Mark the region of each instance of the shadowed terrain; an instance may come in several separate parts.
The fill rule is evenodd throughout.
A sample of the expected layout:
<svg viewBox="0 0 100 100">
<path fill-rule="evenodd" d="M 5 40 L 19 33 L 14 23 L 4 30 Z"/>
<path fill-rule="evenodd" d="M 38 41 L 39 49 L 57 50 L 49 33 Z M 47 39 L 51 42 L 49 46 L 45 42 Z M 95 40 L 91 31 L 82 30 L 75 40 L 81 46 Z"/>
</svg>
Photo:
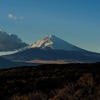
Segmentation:
<svg viewBox="0 0 100 100">
<path fill-rule="evenodd" d="M 100 100 L 100 63 L 97 63 L 95 64 L 54 64 L 42 65 L 35 67 L 36 66 L 31 67 L 27 67 L 23 66 L 24 67 L 19 67 L 7 69 L 1 69 L 0 72 L 0 99 L 3 100 Z"/>
</svg>

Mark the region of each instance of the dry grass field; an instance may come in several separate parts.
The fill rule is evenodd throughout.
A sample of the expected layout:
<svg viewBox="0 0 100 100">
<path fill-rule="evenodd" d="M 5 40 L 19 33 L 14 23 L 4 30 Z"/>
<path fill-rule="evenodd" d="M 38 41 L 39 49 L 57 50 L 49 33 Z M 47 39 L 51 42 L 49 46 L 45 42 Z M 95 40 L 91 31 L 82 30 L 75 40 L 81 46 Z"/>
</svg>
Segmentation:
<svg viewBox="0 0 100 100">
<path fill-rule="evenodd" d="M 100 63 L 95 63 L 97 64 L 49 64 L 37 66 L 28 67 L 22 66 L 24 67 L 20 67 L 5 69 L 1 69 L 0 72 L 0 100 L 100 100 Z"/>
</svg>

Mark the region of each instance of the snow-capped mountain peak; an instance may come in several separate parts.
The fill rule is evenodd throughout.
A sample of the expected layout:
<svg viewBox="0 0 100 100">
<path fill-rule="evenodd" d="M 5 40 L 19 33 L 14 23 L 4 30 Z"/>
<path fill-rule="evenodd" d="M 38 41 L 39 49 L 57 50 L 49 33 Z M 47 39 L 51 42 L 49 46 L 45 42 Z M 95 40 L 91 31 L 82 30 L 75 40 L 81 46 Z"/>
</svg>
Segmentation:
<svg viewBox="0 0 100 100">
<path fill-rule="evenodd" d="M 52 36 L 50 35 L 51 36 L 46 36 L 31 46 L 31 48 L 41 48 L 42 49 L 46 47 L 51 47 L 52 49 L 52 46 L 53 42 L 51 40 Z"/>
<path fill-rule="evenodd" d="M 44 49 L 49 48 L 58 50 L 62 50 L 75 51 L 79 51 L 83 50 L 79 48 L 61 39 L 53 35 L 48 35 L 50 36 L 47 35 L 44 37 L 43 38 L 32 45 L 31 44 L 30 48 L 37 48 Z"/>
</svg>

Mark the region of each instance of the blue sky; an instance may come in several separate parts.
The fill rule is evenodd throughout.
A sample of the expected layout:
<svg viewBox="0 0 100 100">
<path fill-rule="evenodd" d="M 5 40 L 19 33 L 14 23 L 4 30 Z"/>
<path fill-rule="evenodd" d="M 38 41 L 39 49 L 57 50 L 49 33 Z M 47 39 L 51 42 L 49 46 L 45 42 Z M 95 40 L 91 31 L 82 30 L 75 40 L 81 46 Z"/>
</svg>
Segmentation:
<svg viewBox="0 0 100 100">
<path fill-rule="evenodd" d="M 24 41 L 30 44 L 31 44 L 40 39 L 46 35 L 55 35 L 75 45 L 91 51 L 98 52 L 100 53 L 100 8 L 100 0 L 0 0 L 0 28 L 4 30 L 9 33 L 16 34 Z"/>
</svg>

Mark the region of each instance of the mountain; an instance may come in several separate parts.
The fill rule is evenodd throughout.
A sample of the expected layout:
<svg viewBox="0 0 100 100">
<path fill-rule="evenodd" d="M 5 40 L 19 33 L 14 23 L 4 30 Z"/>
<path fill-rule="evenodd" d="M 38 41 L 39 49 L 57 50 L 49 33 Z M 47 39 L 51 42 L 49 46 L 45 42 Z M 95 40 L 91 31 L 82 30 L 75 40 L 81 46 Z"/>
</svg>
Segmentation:
<svg viewBox="0 0 100 100">
<path fill-rule="evenodd" d="M 0 57 L 0 69 L 3 68 L 14 67 L 15 65 L 15 63 L 7 59 Z"/>
<path fill-rule="evenodd" d="M 20 63 L 17 62 L 14 62 L 9 60 L 2 57 L 0 57 L 0 69 L 4 68 L 2 69 L 6 68 L 10 68 L 13 67 L 22 66 L 22 63 L 18 62 Z M 24 65 L 25 65 L 25 64 L 24 63 Z"/>
<path fill-rule="evenodd" d="M 53 35 L 49 35 L 51 36 L 46 36 L 34 44 L 29 47 L 31 48 L 35 48 L 46 49 L 50 48 L 48 49 L 52 48 L 50 49 L 61 50 L 74 51 L 82 51 L 82 49 L 75 46 L 57 37 Z"/>
<path fill-rule="evenodd" d="M 28 44 L 22 41 L 18 36 L 13 34 L 9 34 L 1 29 L 0 30 L 0 51 L 11 51 L 15 50 L 28 46 Z"/>
<path fill-rule="evenodd" d="M 90 52 L 80 48 L 69 43 L 55 36 L 47 36 L 43 38 L 34 44 L 29 46 L 27 49 L 23 49 L 23 50 L 14 54 L 3 56 L 4 57 L 11 60 L 18 61 L 31 61 L 31 62 L 35 60 L 50 60 L 55 61 L 59 60 L 58 61 L 62 60 L 66 62 L 99 62 L 100 60 L 100 54 L 98 53 Z"/>
<path fill-rule="evenodd" d="M 33 63 L 21 62 L 15 62 L 2 57 L 0 57 L 0 69 L 9 68 L 21 66 L 37 66 L 38 64 L 37 63 Z"/>
</svg>

